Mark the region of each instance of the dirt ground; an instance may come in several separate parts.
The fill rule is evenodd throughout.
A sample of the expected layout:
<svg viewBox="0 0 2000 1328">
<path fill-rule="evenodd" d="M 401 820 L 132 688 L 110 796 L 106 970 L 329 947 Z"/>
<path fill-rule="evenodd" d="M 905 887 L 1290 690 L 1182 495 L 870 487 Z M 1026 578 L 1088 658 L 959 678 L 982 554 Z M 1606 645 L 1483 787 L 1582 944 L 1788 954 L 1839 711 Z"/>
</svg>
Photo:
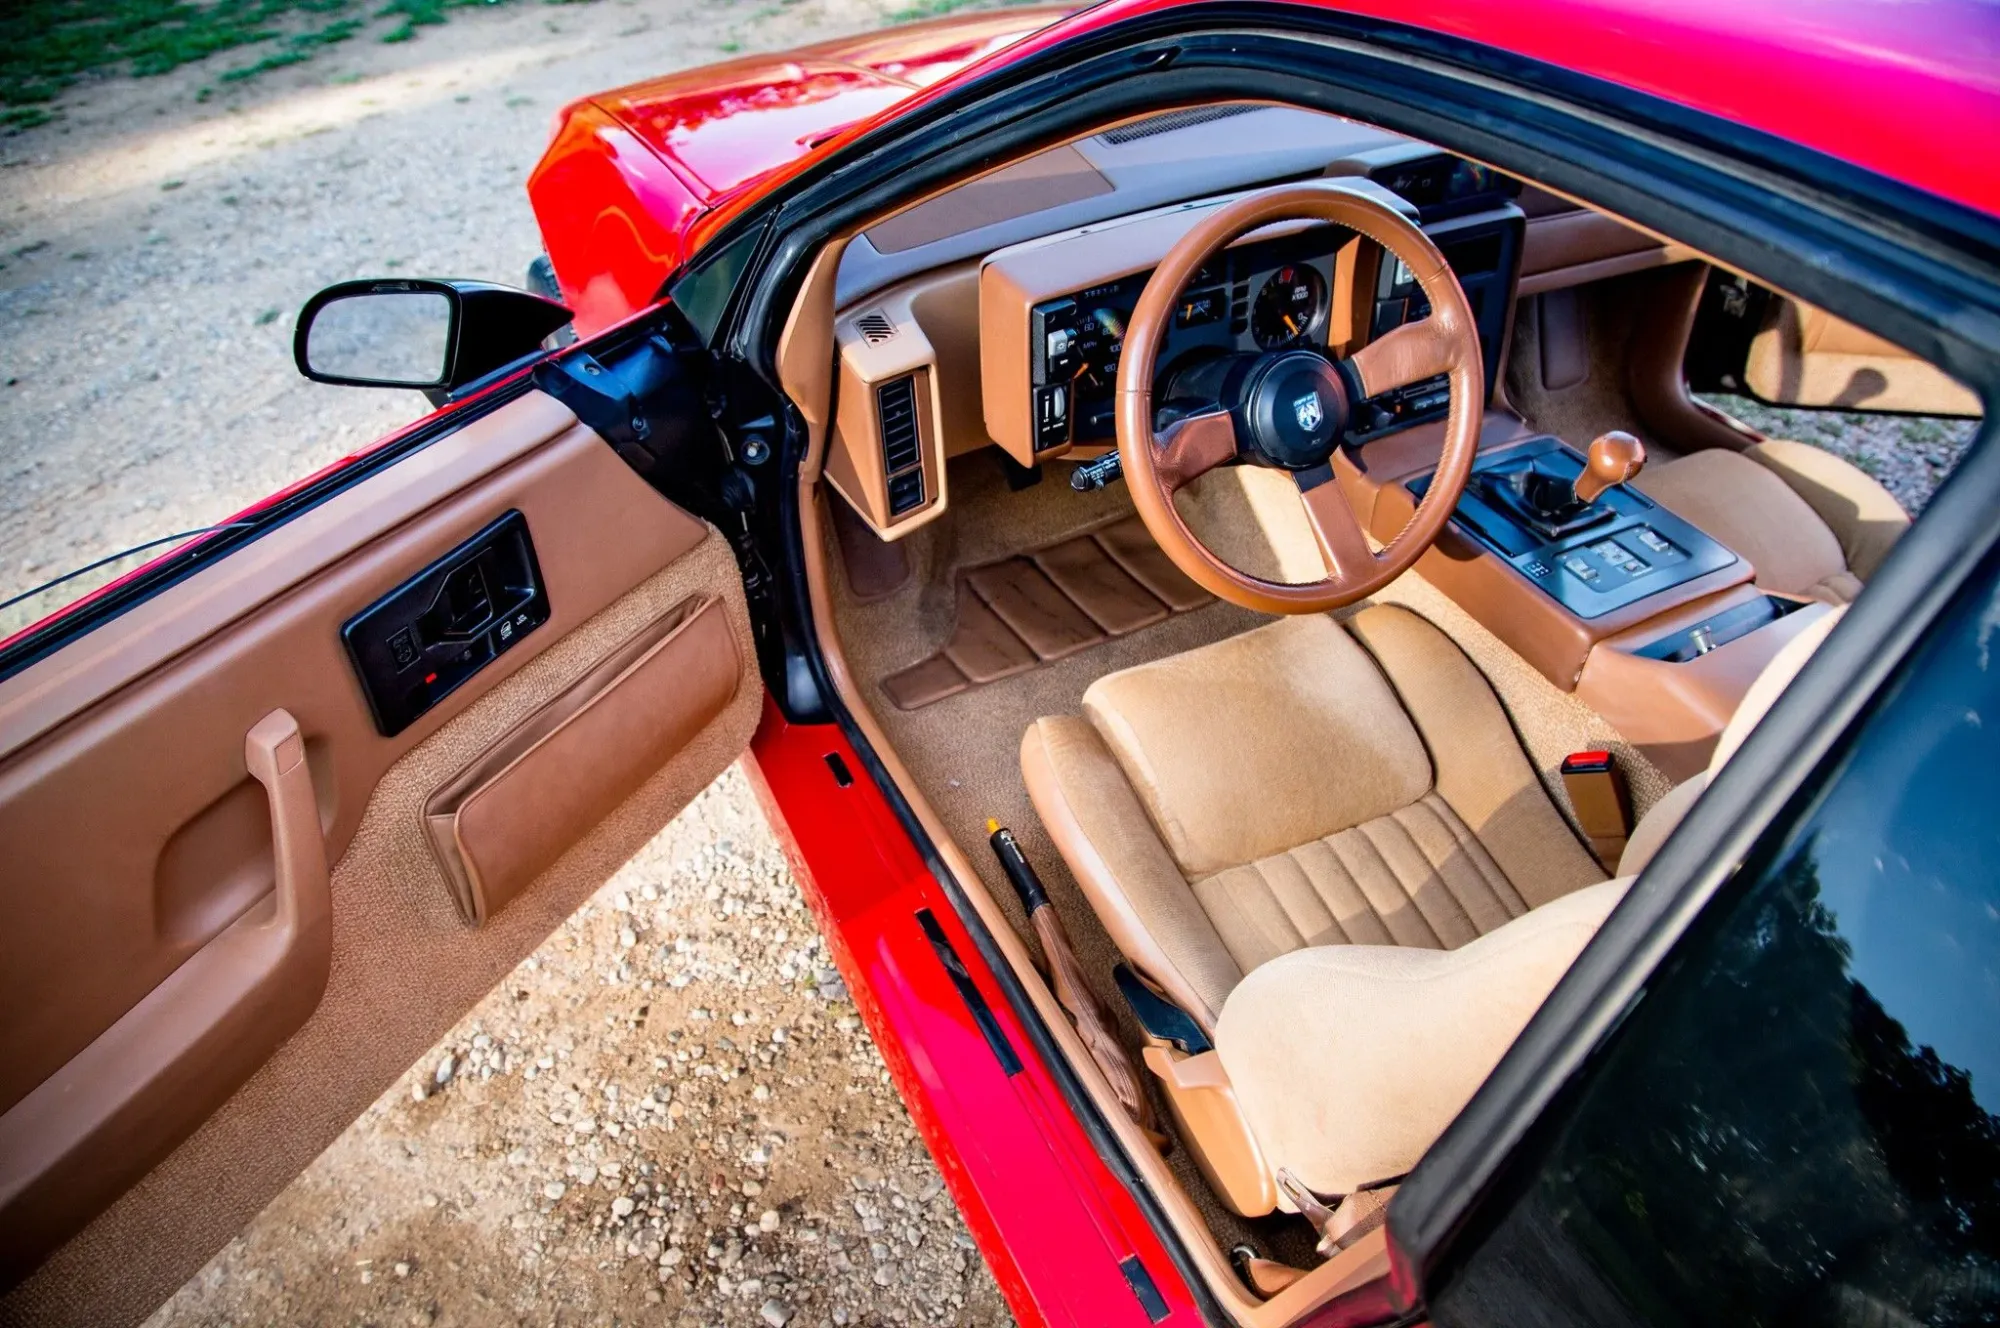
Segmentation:
<svg viewBox="0 0 2000 1328">
<path fill-rule="evenodd" d="M 154 1324 L 999 1324 L 1009 1315 L 834 972 L 745 778 L 732 769 L 653 842 L 155 1315 Z M 699 0 L 602 0 L 594 5 L 461 10 L 408 44 L 355 41 L 204 103 L 194 97 L 211 70 L 81 87 L 57 124 L 0 140 L 0 600 L 119 546 L 215 521 L 424 412 L 420 396 L 307 384 L 291 366 L 291 320 L 305 298 L 327 282 L 398 271 L 519 281 L 539 242 L 522 185 L 568 99 L 658 72 L 879 25 L 889 0 L 805 0 L 756 8 Z M 0 614 L 1 636 L 142 558 Z"/>
<path fill-rule="evenodd" d="M 908 0 L 608 0 L 558 6 L 519 0 L 503 7 L 452 9 L 449 23 L 396 46 L 359 38 L 244 84 L 214 84 L 215 69 L 197 64 L 156 79 L 107 78 L 74 90 L 55 125 L 0 138 L 0 601 L 119 547 L 217 521 L 425 412 L 418 394 L 339 388 L 302 381 L 292 365 L 292 321 L 307 296 L 333 281 L 400 272 L 520 281 L 540 242 L 523 186 L 561 106 L 578 96 L 749 49 L 780 49 L 878 25 Z M 147 554 L 0 613 L 0 637 L 144 560 Z M 240 52 L 208 63 L 240 64 Z"/>
</svg>

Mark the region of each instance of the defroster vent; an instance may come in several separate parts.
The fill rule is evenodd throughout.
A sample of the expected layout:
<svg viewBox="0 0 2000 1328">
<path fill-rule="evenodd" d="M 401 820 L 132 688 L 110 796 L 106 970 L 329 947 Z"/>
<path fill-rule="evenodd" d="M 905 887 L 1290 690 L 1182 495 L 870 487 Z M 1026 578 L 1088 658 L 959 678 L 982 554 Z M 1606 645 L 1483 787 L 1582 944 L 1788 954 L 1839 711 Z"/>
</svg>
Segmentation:
<svg viewBox="0 0 2000 1328">
<path fill-rule="evenodd" d="M 881 344 L 893 339 L 897 332 L 894 324 L 882 311 L 871 311 L 857 318 L 854 325 L 861 334 L 865 343 L 869 345 Z"/>
<path fill-rule="evenodd" d="M 1114 146 L 1237 115 L 1262 108 L 1254 105 L 1226 105 L 1181 109 L 1145 118 L 1104 132 L 1099 137 L 1102 142 Z"/>
<path fill-rule="evenodd" d="M 922 505 L 924 498 L 920 435 L 917 414 L 914 376 L 906 376 L 879 385 L 876 390 L 878 417 L 891 517 Z"/>
</svg>

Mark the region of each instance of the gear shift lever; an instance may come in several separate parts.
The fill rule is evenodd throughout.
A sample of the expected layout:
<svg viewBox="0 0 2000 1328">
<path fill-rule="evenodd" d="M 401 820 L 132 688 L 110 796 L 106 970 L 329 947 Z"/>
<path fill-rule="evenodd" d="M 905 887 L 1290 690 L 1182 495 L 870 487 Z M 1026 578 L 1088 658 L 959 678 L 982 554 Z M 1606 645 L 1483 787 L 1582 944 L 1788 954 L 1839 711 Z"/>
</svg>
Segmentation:
<svg viewBox="0 0 2000 1328">
<path fill-rule="evenodd" d="M 1646 462 L 1645 447 L 1639 439 L 1623 431 L 1613 430 L 1600 435 L 1589 445 L 1585 467 L 1574 482 L 1574 495 L 1577 502 L 1586 506 L 1596 501 L 1606 489 L 1626 482 L 1638 475 Z"/>
<path fill-rule="evenodd" d="M 1615 518 L 1615 506 L 1597 503 L 1607 490 L 1639 474 L 1646 458 L 1643 444 L 1630 434 L 1611 430 L 1592 442 L 1581 473 L 1571 480 L 1567 465 L 1546 464 L 1540 456 L 1521 462 L 1503 462 L 1473 476 L 1474 491 L 1522 529 L 1550 542 Z"/>
</svg>

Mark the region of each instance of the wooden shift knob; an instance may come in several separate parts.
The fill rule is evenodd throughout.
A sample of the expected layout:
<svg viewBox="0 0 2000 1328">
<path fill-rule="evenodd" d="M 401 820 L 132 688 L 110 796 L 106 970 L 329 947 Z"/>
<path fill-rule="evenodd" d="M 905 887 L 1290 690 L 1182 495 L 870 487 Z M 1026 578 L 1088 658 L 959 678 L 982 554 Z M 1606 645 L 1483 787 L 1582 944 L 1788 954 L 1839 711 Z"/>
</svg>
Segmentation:
<svg viewBox="0 0 2000 1328">
<path fill-rule="evenodd" d="M 1628 481 L 1639 473 L 1645 464 L 1646 454 L 1643 443 L 1631 434 L 1613 429 L 1601 435 L 1589 445 L 1585 468 L 1574 483 L 1576 499 L 1586 505 L 1594 502 L 1607 489 Z"/>
</svg>

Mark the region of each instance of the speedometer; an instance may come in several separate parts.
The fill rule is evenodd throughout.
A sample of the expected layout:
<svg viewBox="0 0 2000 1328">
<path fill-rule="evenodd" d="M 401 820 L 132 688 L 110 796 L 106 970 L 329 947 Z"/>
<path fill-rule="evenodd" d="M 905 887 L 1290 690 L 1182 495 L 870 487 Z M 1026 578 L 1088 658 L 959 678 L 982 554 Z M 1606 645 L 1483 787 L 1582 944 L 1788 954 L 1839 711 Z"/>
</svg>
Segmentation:
<svg viewBox="0 0 2000 1328">
<path fill-rule="evenodd" d="M 1302 265 L 1287 265 L 1276 270 L 1264 283 L 1252 305 L 1251 334 L 1260 347 L 1272 349 L 1298 341 L 1314 328 L 1325 309 L 1326 291 L 1324 280 L 1316 269 Z"/>
</svg>

